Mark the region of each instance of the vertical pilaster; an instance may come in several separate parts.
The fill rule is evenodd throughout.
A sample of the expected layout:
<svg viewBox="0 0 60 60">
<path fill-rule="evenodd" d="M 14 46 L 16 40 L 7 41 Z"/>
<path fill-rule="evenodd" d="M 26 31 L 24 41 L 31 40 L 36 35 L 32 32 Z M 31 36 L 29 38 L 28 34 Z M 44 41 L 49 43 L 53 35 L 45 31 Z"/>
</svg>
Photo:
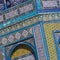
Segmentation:
<svg viewBox="0 0 60 60">
<path fill-rule="evenodd" d="M 38 56 L 39 60 L 46 60 L 45 52 L 44 47 L 44 45 L 41 34 L 40 27 L 38 24 L 35 28 L 34 26 L 34 35 L 36 46 L 38 54 Z"/>
</svg>

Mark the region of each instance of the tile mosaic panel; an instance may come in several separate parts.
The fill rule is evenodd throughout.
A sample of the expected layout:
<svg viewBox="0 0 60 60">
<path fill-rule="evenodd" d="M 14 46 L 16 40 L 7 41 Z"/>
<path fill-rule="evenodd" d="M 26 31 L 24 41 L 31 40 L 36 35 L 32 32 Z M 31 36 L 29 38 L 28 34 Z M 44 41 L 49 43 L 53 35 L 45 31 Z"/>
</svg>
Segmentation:
<svg viewBox="0 0 60 60">
<path fill-rule="evenodd" d="M 0 11 L 4 10 L 4 0 L 1 0 L 0 3 Z"/>
<path fill-rule="evenodd" d="M 30 1 L 26 2 L 27 0 L 23 0 L 21 2 L 23 2 L 23 1 L 26 2 L 27 2 L 21 5 L 21 4 L 11 8 L 12 8 L 8 9 L 5 11 L 1 13 L 3 14 L 5 17 L 4 17 L 5 18 L 4 21 L 6 21 L 14 18 L 15 19 L 16 16 L 19 17 L 24 14 L 35 10 L 35 6 L 34 6 L 34 0 L 30 0 Z M 10 1 L 7 0 L 7 5 L 8 3 L 12 3 L 13 4 L 12 2 L 13 2 L 13 1 L 10 2 Z M 20 0 L 17 0 L 20 1 Z M 8 5 L 11 6 L 11 5 Z M 15 0 L 14 0 L 15 1 Z M 16 3 L 16 2 L 15 2 Z"/>
<path fill-rule="evenodd" d="M 6 19 L 7 19 L 17 16 L 18 14 L 17 10 L 14 10 L 10 12 L 5 14 Z"/>
<path fill-rule="evenodd" d="M 11 45 L 5 47 L 6 49 L 6 55 L 8 56 L 9 53 L 12 48 L 12 46 L 13 48 L 15 44 L 11 44 Z"/>
<path fill-rule="evenodd" d="M 0 22 L 3 22 L 4 20 L 3 15 L 0 15 Z"/>
<path fill-rule="evenodd" d="M 23 28 L 32 24 L 38 22 L 39 18 L 38 17 L 40 16 L 30 19 L 25 20 L 27 21 L 22 21 L 18 23 L 13 25 L 0 30 L 0 36 L 4 34 L 8 33 L 12 31 L 19 30 L 17 29 Z M 30 33 L 31 33 L 31 32 L 30 31 Z"/>
<path fill-rule="evenodd" d="M 20 12 L 20 14 L 26 13 L 34 9 L 33 6 L 33 4 L 30 4 L 26 5 L 22 7 L 19 8 Z"/>
<path fill-rule="evenodd" d="M 52 8 L 53 7 L 57 7 L 57 1 L 42 1 L 43 7 L 44 8 L 50 8 L 48 7 Z"/>
<path fill-rule="evenodd" d="M 20 44 L 22 42 L 26 42 L 32 44 L 34 46 L 35 46 L 34 42 L 34 38 L 29 38 L 31 39 L 26 39 L 23 41 L 13 44 L 12 45 L 6 46 L 6 48 L 7 52 L 6 50 L 7 57 L 10 51 L 11 48 L 12 50 L 12 46 L 13 48 L 15 44 Z"/>
<path fill-rule="evenodd" d="M 49 0 L 41 0 L 42 5 L 43 9 L 49 9 L 58 8 L 59 7 L 60 9 L 59 0 L 51 0 L 53 1 Z"/>
<path fill-rule="evenodd" d="M 26 45 L 22 44 L 20 45 L 18 45 L 14 50 L 12 53 L 11 58 L 12 60 L 17 59 L 25 59 L 26 56 L 26 59 L 31 59 L 29 58 L 27 57 L 32 55 L 33 57 L 30 58 L 33 59 L 34 58 L 35 60 L 35 56 L 33 50 L 31 49 L 32 48 Z M 27 39 L 23 41 L 16 43 L 17 44 L 21 44 L 19 43 L 26 42 L 32 44 L 34 46 L 35 46 L 34 43 L 34 39 L 32 38 L 28 39 Z M 14 46 L 16 44 L 11 44 L 13 45 L 6 46 L 6 47 L 7 52 L 6 50 L 7 57 L 10 51 Z"/>
<path fill-rule="evenodd" d="M 60 60 L 60 32 L 54 32 L 54 35 L 55 39 L 54 39 L 56 47 L 58 53 L 57 54 Z"/>
<path fill-rule="evenodd" d="M 34 38 L 31 38 L 26 40 L 23 42 L 27 42 L 33 45 L 34 47 L 35 45 Z"/>
<path fill-rule="evenodd" d="M 46 60 L 45 49 L 44 48 L 44 44 L 41 34 L 40 30 L 40 26 L 39 25 L 35 27 L 34 28 L 34 37 L 36 41 L 36 45 L 38 53 L 38 56 L 39 60 Z"/>
<path fill-rule="evenodd" d="M 24 21 L 22 21 L 13 25 L 0 30 L 0 35 L 2 35 L 10 32 L 24 27 L 34 24 L 40 21 L 48 21 L 55 20 L 59 20 L 60 18 L 60 13 L 55 14 L 57 13 L 51 13 L 49 14 L 44 14 L 38 15 L 32 18 L 28 19 Z M 10 24 L 7 25 L 5 22 L 4 24 L 5 26 L 3 27 L 8 26 Z"/>
<path fill-rule="evenodd" d="M 47 43 L 48 47 L 49 54 L 50 58 L 50 60 L 58 60 L 56 48 L 54 41 L 54 38 L 52 34 L 52 31 L 59 30 L 60 30 L 60 22 L 56 22 L 58 23 L 47 23 L 43 24 L 45 33 Z M 53 59 L 53 57 L 54 57 L 54 58 Z"/>
<path fill-rule="evenodd" d="M 4 55 L 5 57 L 4 52 L 4 48 L 0 48 L 0 60 L 5 60 L 5 58 Z"/>
<path fill-rule="evenodd" d="M 26 2 L 28 0 L 9 0 L 5 1 L 7 2 L 7 8 L 10 8 L 19 4 L 22 3 Z"/>
<path fill-rule="evenodd" d="M 13 33 L 6 36 L 0 37 L 0 42 L 1 40 L 0 45 L 0 46 L 4 45 L 15 42 L 23 38 L 25 38 L 29 36 L 32 36 L 32 32 L 29 32 L 33 29 L 31 28 L 24 30 Z"/>
</svg>

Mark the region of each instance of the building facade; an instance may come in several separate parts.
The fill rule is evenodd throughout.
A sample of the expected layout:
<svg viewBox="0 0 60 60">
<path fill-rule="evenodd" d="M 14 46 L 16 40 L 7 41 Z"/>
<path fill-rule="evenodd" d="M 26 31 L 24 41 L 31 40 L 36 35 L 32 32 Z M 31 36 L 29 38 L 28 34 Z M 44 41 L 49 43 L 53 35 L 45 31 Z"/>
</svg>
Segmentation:
<svg viewBox="0 0 60 60">
<path fill-rule="evenodd" d="M 53 1 L 49 0 L 11 0 L 13 1 L 9 0 L 1 0 L 0 3 L 0 60 L 60 60 L 60 0 L 51 0 Z"/>
</svg>

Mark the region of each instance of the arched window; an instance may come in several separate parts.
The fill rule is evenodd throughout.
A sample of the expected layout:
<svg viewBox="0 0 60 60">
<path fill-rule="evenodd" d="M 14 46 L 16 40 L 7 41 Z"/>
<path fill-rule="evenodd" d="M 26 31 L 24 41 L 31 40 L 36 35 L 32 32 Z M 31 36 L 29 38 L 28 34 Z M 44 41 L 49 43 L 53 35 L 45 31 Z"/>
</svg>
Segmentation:
<svg viewBox="0 0 60 60">
<path fill-rule="evenodd" d="M 37 56 L 36 53 L 34 46 L 33 48 L 32 45 L 28 43 L 28 45 L 26 44 L 20 44 L 15 47 L 11 48 L 11 50 L 9 54 L 8 53 L 9 57 L 8 55 L 8 60 L 36 60 L 37 59 L 36 56 Z M 30 46 L 29 47 L 29 45 L 30 45 Z M 13 50 L 13 48 L 14 48 L 14 49 Z"/>
</svg>

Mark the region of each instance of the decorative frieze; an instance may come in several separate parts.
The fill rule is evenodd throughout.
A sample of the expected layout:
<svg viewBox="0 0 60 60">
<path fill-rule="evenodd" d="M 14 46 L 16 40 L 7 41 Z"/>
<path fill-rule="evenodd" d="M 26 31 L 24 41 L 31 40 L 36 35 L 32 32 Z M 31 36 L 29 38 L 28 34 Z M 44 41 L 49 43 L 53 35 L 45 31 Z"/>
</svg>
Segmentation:
<svg viewBox="0 0 60 60">
<path fill-rule="evenodd" d="M 34 1 L 32 0 L 31 1 L 27 1 L 27 2 L 25 0 L 21 1 L 22 2 L 24 1 L 25 3 L 21 5 L 20 3 L 20 4 L 14 7 L 11 7 L 10 9 L 7 9 L 6 11 L 2 12 L 2 15 L 4 15 L 4 19 L 2 20 L 7 21 L 11 19 L 15 19 L 15 17 L 17 17 L 17 16 L 19 17 L 22 16 L 23 14 L 26 14 L 32 11 L 33 12 L 35 9 Z M 10 2 L 10 3 L 12 3 L 12 6 L 16 2 L 12 3 L 13 1 Z M 15 1 L 15 0 L 14 0 Z M 20 1 L 20 0 L 19 1 Z M 9 2 L 9 1 L 8 2 Z M 1 22 L 0 23 L 1 23 Z"/>
<path fill-rule="evenodd" d="M 9 19 L 18 15 L 18 13 L 17 9 L 15 10 L 14 10 L 5 14 L 6 19 Z"/>
<path fill-rule="evenodd" d="M 7 3 L 7 7 L 10 8 L 14 6 L 18 5 L 27 1 L 28 0 L 7 0 L 6 3 Z"/>
<path fill-rule="evenodd" d="M 54 1 L 49 0 L 45 1 L 47 0 L 41 0 L 43 10 L 44 9 L 51 9 L 60 7 L 59 2 L 59 0 L 52 0 Z"/>
<path fill-rule="evenodd" d="M 36 17 L 32 19 L 27 19 L 26 21 L 22 21 L 18 23 L 11 26 L 4 29 L 1 29 L 0 32 L 0 36 L 4 34 L 8 33 L 12 31 L 17 30 L 24 27 L 28 26 L 37 22 L 38 22 L 39 18 L 38 19 L 39 15 L 36 19 Z"/>
<path fill-rule="evenodd" d="M 13 25 L 0 30 L 0 36 L 4 34 L 8 33 L 12 31 L 17 30 L 24 27 L 34 24 L 40 21 L 47 21 L 56 20 L 60 20 L 60 14 L 58 13 L 53 13 L 55 14 L 51 13 L 49 14 L 44 14 L 38 15 L 29 19 L 22 21 Z M 7 26 L 8 26 L 6 23 L 4 24 Z"/>
<path fill-rule="evenodd" d="M 26 13 L 34 9 L 33 6 L 33 4 L 30 4 L 26 5 L 22 7 L 19 8 L 20 12 L 20 14 Z"/>
<path fill-rule="evenodd" d="M 6 36 L 0 38 L 0 42 L 1 40 L 0 45 L 1 47 L 1 45 L 5 45 L 11 43 L 12 43 L 23 38 L 25 38 L 32 35 L 32 31 L 31 30 L 33 29 L 31 28 L 21 31 L 19 31 L 15 33 L 10 34 Z M 30 32 L 31 31 L 31 34 Z"/>
<path fill-rule="evenodd" d="M 42 0 L 43 8 L 47 8 L 52 7 L 50 8 L 54 7 L 57 7 L 57 1 L 43 1 Z"/>
</svg>

